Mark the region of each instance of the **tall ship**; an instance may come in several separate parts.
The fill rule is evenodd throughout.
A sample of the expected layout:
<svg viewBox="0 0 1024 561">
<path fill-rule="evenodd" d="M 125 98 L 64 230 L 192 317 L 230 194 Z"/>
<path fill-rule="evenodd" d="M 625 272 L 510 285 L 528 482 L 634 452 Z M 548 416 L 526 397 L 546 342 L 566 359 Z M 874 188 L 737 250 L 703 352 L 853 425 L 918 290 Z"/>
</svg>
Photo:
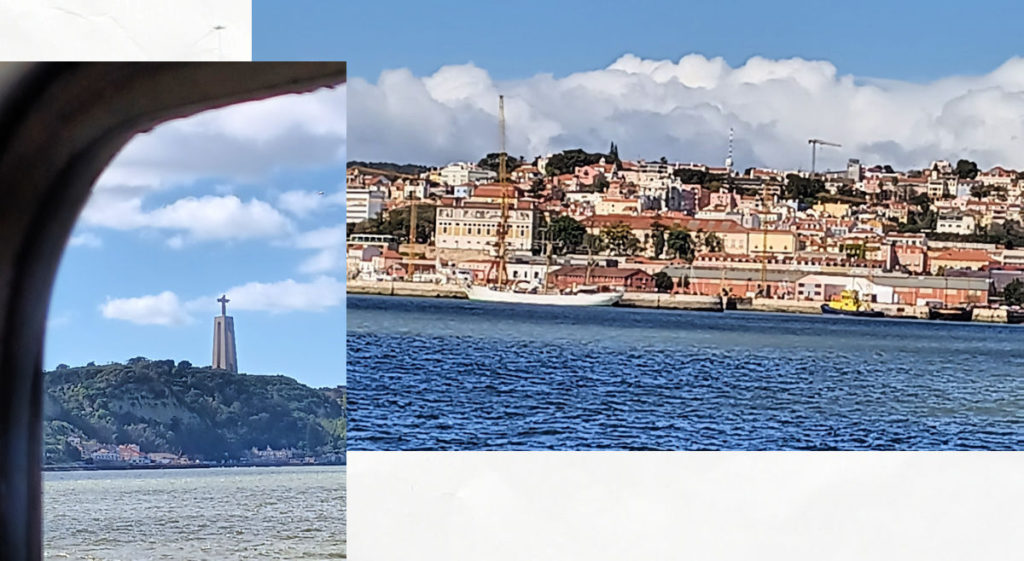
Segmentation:
<svg viewBox="0 0 1024 561">
<path fill-rule="evenodd" d="M 549 287 L 547 271 L 549 267 L 545 267 L 545 274 L 539 285 L 512 282 L 509 278 L 507 269 L 508 255 L 508 243 L 510 199 L 506 170 L 505 125 L 503 96 L 499 96 L 499 124 L 501 140 L 501 149 L 499 159 L 500 217 L 494 242 L 496 258 L 489 268 L 484 278 L 488 281 L 495 279 L 494 283 L 484 284 L 467 283 L 465 290 L 469 300 L 506 303 L 569 306 L 609 306 L 618 303 L 623 295 L 623 291 L 602 291 L 596 286 L 576 286 L 560 291 Z M 549 241 L 547 248 L 547 258 L 550 265 L 551 246 Z M 593 264 L 588 264 L 588 274 Z"/>
</svg>

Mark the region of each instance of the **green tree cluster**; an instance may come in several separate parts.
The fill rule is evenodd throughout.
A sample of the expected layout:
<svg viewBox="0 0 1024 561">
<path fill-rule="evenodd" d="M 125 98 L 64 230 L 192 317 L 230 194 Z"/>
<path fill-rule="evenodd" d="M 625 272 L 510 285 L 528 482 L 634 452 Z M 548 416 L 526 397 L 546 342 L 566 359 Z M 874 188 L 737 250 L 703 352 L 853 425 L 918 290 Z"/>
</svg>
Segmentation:
<svg viewBox="0 0 1024 561">
<path fill-rule="evenodd" d="M 68 436 L 114 444 L 138 443 L 143 451 L 181 452 L 193 457 L 215 460 L 242 457 L 251 447 L 292 448 L 314 454 L 345 451 L 346 430 L 343 389 L 313 389 L 285 376 L 260 376 L 230 373 L 167 360 L 150 360 L 139 358 L 128 363 L 71 368 L 45 373 L 45 458 L 52 463 L 76 460 L 66 444 Z"/>
<path fill-rule="evenodd" d="M 363 234 L 382 234 L 391 235 L 401 242 L 405 243 L 409 241 L 411 206 L 406 206 L 390 211 L 385 218 L 383 215 L 360 222 L 354 225 L 350 233 Z M 417 222 L 416 227 L 416 243 L 427 243 L 433 236 L 435 231 L 436 209 L 432 204 L 416 205 Z"/>
<path fill-rule="evenodd" d="M 548 160 L 545 167 L 546 175 L 551 176 L 574 173 L 576 168 L 582 166 L 596 164 L 603 158 L 609 163 L 613 160 L 613 156 L 609 154 L 589 153 L 581 149 L 571 149 L 552 155 Z"/>
<path fill-rule="evenodd" d="M 499 173 L 500 161 L 501 152 L 489 153 L 477 163 L 478 167 Z M 506 155 L 506 173 L 511 174 L 512 171 L 524 165 L 525 161 L 522 157 L 516 158 Z"/>
</svg>

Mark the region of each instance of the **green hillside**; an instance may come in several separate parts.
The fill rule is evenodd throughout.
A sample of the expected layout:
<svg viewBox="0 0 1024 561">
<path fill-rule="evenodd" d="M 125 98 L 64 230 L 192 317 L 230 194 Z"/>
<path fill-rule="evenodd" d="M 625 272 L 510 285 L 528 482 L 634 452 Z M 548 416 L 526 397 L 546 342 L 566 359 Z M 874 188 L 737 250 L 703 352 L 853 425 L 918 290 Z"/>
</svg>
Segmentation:
<svg viewBox="0 0 1024 561">
<path fill-rule="evenodd" d="M 197 459 L 215 460 L 239 458 L 252 448 L 294 449 L 312 455 L 342 452 L 345 448 L 345 388 L 313 389 L 285 376 L 248 375 L 195 367 L 184 361 L 176 364 L 173 360 L 149 360 L 139 357 L 124 364 L 90 365 L 82 367 L 60 367 L 55 371 L 45 373 L 45 414 L 44 451 L 46 463 L 65 463 L 79 459 L 78 449 L 68 444 L 67 437 L 76 436 L 84 441 L 117 444 L 138 444 L 143 452 L 164 452 L 181 453 Z"/>
</svg>

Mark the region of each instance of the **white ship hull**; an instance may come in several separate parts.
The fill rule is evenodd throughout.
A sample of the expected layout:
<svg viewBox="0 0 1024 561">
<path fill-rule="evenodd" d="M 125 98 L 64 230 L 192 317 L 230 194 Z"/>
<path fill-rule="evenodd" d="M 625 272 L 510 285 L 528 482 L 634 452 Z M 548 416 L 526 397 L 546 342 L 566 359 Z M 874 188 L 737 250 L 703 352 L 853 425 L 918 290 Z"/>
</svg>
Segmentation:
<svg viewBox="0 0 1024 561">
<path fill-rule="evenodd" d="M 469 300 L 480 301 L 523 304 L 555 305 L 560 306 L 609 306 L 618 302 L 623 296 L 622 292 L 560 294 L 534 294 L 495 289 L 484 286 L 472 285 L 465 288 Z"/>
</svg>

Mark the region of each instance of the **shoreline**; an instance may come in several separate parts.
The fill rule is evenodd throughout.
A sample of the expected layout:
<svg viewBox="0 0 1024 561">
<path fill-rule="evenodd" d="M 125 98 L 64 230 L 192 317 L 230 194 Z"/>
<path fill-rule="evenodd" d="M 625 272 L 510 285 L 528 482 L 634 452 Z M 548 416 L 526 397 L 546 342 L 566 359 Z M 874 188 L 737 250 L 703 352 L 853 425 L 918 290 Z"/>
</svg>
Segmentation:
<svg viewBox="0 0 1024 561">
<path fill-rule="evenodd" d="M 196 469 L 225 468 L 258 468 L 281 467 L 303 467 L 346 466 L 348 462 L 338 463 L 273 463 L 251 464 L 191 464 L 169 465 L 113 465 L 107 466 L 85 465 L 43 465 L 42 472 L 82 472 L 105 471 L 140 471 Z"/>
<path fill-rule="evenodd" d="M 729 310 L 764 313 L 792 313 L 810 315 L 823 315 L 820 307 L 824 302 L 813 301 L 779 300 L 767 298 L 735 298 L 730 300 L 724 309 L 720 297 L 714 296 L 656 293 L 628 292 L 615 307 L 711 312 L 721 313 Z M 372 281 L 346 280 L 346 294 L 424 298 L 468 299 L 464 291 L 458 286 L 400 281 Z M 915 319 L 941 323 L 1013 325 L 1006 310 L 990 308 L 976 308 L 970 321 L 945 321 L 929 319 L 928 307 L 893 304 L 876 304 L 871 305 L 885 314 L 884 319 Z"/>
</svg>

